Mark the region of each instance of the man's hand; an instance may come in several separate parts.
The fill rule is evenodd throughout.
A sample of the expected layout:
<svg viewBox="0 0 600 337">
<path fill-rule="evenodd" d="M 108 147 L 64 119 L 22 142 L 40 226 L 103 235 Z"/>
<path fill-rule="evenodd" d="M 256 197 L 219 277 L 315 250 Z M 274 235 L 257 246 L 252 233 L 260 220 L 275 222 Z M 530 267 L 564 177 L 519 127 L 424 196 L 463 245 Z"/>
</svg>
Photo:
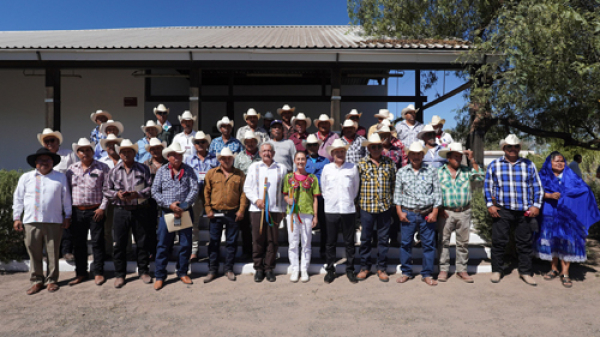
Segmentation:
<svg viewBox="0 0 600 337">
<path fill-rule="evenodd" d="M 402 209 L 398 206 L 396 206 L 396 211 L 400 221 L 403 222 L 409 222 L 409 220 L 407 218 L 407 214 L 406 212 L 402 212 Z"/>
<path fill-rule="evenodd" d="M 175 201 L 168 207 L 175 213 L 175 217 L 178 218 L 180 218 L 183 211 L 184 210 L 179 207 L 180 202 L 179 201 Z"/>
<path fill-rule="evenodd" d="M 256 206 L 260 209 L 262 210 L 265 209 L 265 204 L 263 199 L 258 199 L 256 203 Z"/>
<path fill-rule="evenodd" d="M 244 212 L 239 211 L 236 213 L 235 222 L 237 222 L 241 221 L 244 217 Z"/>
<path fill-rule="evenodd" d="M 117 194 L 117 196 L 120 200 L 125 201 L 127 200 L 127 196 L 124 194 L 127 192 L 122 191 L 118 191 Z"/>
<path fill-rule="evenodd" d="M 210 212 L 205 215 L 210 219 L 213 219 L 215 216 L 213 211 L 211 210 Z"/>
<path fill-rule="evenodd" d="M 68 229 L 69 228 L 71 223 L 71 219 L 67 219 L 65 218 L 62 223 L 61 228 L 66 229 Z"/>
<path fill-rule="evenodd" d="M 473 161 L 474 155 L 473 151 L 469 150 L 463 150 L 463 152 L 466 156 L 467 154 L 467 158 L 469 161 Z"/>
<path fill-rule="evenodd" d="M 551 194 L 552 199 L 558 200 L 560 198 L 561 194 L 559 192 L 555 192 Z"/>
<path fill-rule="evenodd" d="M 437 220 L 438 213 L 438 209 L 437 208 L 433 208 L 433 210 L 427 217 L 427 218 L 426 222 L 431 223 L 436 222 Z"/>
<path fill-rule="evenodd" d="M 13 226 L 14 230 L 18 232 L 24 231 L 23 230 L 23 225 L 22 221 L 18 220 L 15 220 Z"/>
<path fill-rule="evenodd" d="M 529 215 L 529 217 L 533 218 L 539 215 L 539 208 L 533 206 L 528 209 Z"/>
<path fill-rule="evenodd" d="M 500 216 L 498 212 L 499 208 L 495 206 L 491 206 L 487 208 L 490 215 L 494 218 L 500 218 Z"/>
<path fill-rule="evenodd" d="M 294 202 L 293 198 L 287 197 L 285 197 L 285 200 L 289 206 L 292 206 Z"/>
<path fill-rule="evenodd" d="M 99 208 L 94 212 L 94 214 L 93 218 L 95 222 L 97 222 L 101 221 L 104 217 L 104 210 L 103 210 Z"/>
<path fill-rule="evenodd" d="M 314 217 L 313 215 L 312 224 L 312 228 L 315 228 L 316 227 L 318 223 L 318 219 L 316 215 Z"/>
<path fill-rule="evenodd" d="M 138 199 L 139 197 L 139 193 L 137 191 L 133 191 L 129 193 L 127 197 L 128 200 Z"/>
<path fill-rule="evenodd" d="M 442 210 L 442 212 L 441 216 L 446 219 L 450 217 L 449 216 L 448 213 L 444 210 Z"/>
</svg>

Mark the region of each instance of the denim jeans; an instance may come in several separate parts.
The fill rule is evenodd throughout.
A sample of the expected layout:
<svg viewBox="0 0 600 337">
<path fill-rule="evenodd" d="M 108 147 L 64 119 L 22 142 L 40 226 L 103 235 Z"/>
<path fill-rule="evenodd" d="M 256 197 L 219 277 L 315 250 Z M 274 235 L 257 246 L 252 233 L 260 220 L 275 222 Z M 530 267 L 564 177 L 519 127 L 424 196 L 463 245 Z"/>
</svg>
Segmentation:
<svg viewBox="0 0 600 337">
<path fill-rule="evenodd" d="M 209 273 L 216 273 L 219 267 L 220 245 L 223 228 L 224 225 L 226 229 L 226 243 L 227 255 L 225 259 L 224 272 L 233 271 L 233 267 L 237 248 L 237 243 L 239 231 L 239 223 L 235 221 L 236 214 L 236 210 L 225 212 L 223 217 L 215 217 L 210 220 L 209 228 L 210 238 L 208 249 L 209 259 Z"/>
<path fill-rule="evenodd" d="M 415 231 L 419 228 L 423 250 L 423 256 L 422 269 L 421 273 L 422 277 L 428 277 L 432 276 L 434 261 L 436 254 L 435 242 L 436 244 L 435 234 L 436 222 L 429 223 L 425 221 L 425 216 L 420 214 L 408 211 L 406 211 L 409 222 L 401 222 L 401 237 L 400 258 L 402 275 L 412 276 L 412 250 L 414 235 Z"/>
<path fill-rule="evenodd" d="M 158 280 L 165 280 L 167 276 L 166 267 L 168 263 L 168 258 L 172 249 L 176 233 L 179 235 L 179 243 L 181 248 L 179 252 L 179 256 L 177 260 L 176 268 L 178 277 L 186 276 L 188 271 L 192 247 L 192 227 L 169 233 L 164 218 L 164 211 L 161 217 L 160 217 L 158 229 L 158 240 L 155 263 L 155 278 Z M 193 214 L 191 214 L 192 218 L 193 220 Z"/>
<path fill-rule="evenodd" d="M 372 246 L 371 241 L 372 239 L 374 226 L 377 224 L 378 247 L 377 262 L 377 269 L 384 272 L 387 268 L 387 255 L 389 247 L 389 233 L 391 222 L 391 208 L 381 213 L 371 213 L 361 210 L 360 210 L 362 227 L 361 238 L 361 243 L 359 252 L 361 260 L 361 270 L 371 270 L 371 254 Z"/>
</svg>

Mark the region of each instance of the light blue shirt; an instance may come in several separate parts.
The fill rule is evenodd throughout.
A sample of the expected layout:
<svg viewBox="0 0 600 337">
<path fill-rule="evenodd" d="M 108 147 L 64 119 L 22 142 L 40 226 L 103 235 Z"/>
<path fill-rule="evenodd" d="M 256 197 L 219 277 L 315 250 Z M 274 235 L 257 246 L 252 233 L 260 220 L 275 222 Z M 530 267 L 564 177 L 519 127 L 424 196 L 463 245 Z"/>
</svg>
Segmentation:
<svg viewBox="0 0 600 337">
<path fill-rule="evenodd" d="M 152 157 L 151 153 L 147 151 L 146 152 L 145 145 L 149 144 L 149 142 L 146 137 L 141 138 L 143 139 L 138 140 L 137 144 L 138 146 L 138 151 L 135 157 L 135 161 L 142 163 L 146 162 L 146 161 Z"/>
</svg>

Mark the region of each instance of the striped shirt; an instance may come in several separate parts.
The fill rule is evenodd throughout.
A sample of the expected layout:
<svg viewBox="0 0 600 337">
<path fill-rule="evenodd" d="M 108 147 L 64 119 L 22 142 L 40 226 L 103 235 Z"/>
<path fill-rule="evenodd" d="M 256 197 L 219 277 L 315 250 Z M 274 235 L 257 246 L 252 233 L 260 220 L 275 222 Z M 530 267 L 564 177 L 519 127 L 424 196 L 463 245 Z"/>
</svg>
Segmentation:
<svg viewBox="0 0 600 337">
<path fill-rule="evenodd" d="M 396 187 L 394 193 L 394 204 L 413 209 L 422 209 L 430 206 L 439 207 L 442 205 L 442 198 L 437 169 L 423 166 L 415 173 L 412 164 L 409 164 L 398 171 L 396 177 Z"/>
<path fill-rule="evenodd" d="M 495 198 L 497 205 L 511 210 L 520 211 L 526 211 L 530 206 L 541 208 L 544 193 L 536 167 L 530 160 L 523 158 L 518 158 L 514 164 L 510 164 L 503 156 L 489 163 L 486 173 L 484 187 L 487 208 L 494 205 L 492 198 Z"/>
<path fill-rule="evenodd" d="M 351 163 L 356 164 L 364 157 L 367 155 L 367 151 L 366 147 L 361 146 L 362 143 L 367 140 L 367 139 L 360 135 L 356 134 L 354 140 L 351 142 L 344 136 L 341 137 L 342 142 L 346 145 L 350 145 L 347 151 L 346 156 L 346 161 Z"/>
<path fill-rule="evenodd" d="M 131 205 L 136 205 L 144 202 L 151 197 L 150 188 L 151 190 L 151 178 L 149 169 L 146 165 L 136 162 L 134 162 L 129 174 L 121 160 L 109 173 L 108 186 L 104 193 L 105 195 L 112 204 L 120 206 Z M 128 192 L 137 191 L 139 195 L 139 198 L 125 201 L 118 198 L 117 194 L 119 191 Z"/>
<path fill-rule="evenodd" d="M 82 162 L 75 163 L 70 166 L 66 173 L 67 182 L 71 191 L 73 206 L 83 206 L 100 205 L 100 209 L 106 210 L 108 203 L 108 199 L 104 196 L 104 192 L 108 187 L 109 168 L 106 164 L 93 160 L 92 164 L 85 171 L 82 166 Z"/>
<path fill-rule="evenodd" d="M 472 199 L 470 183 L 471 178 L 482 182 L 485 174 L 483 169 L 476 170 L 462 165 L 458 168 L 456 178 L 452 178 L 452 175 L 448 167 L 447 164 L 438 169 L 438 174 L 443 200 L 443 207 L 458 208 L 470 205 Z"/>
<path fill-rule="evenodd" d="M 379 166 L 375 165 L 371 160 L 371 156 L 369 155 L 360 160 L 357 165 L 360 177 L 359 204 L 362 210 L 371 213 L 381 213 L 390 209 L 392 202 L 392 197 L 396 176 L 395 163 L 389 157 L 381 156 Z"/>
</svg>

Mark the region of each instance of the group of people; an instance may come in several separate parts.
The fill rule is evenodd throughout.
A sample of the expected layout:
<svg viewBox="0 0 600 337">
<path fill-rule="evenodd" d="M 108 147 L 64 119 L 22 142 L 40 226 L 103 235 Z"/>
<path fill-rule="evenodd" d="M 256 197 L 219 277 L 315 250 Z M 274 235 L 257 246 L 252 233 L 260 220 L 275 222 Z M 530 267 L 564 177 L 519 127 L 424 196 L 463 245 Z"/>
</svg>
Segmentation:
<svg viewBox="0 0 600 337">
<path fill-rule="evenodd" d="M 474 280 L 467 272 L 469 233 L 471 218 L 471 180 L 485 180 L 485 198 L 494 221 L 492 256 L 492 283 L 501 281 L 504 255 L 511 225 L 517 225 L 516 237 L 520 275 L 526 283 L 534 285 L 530 260 L 534 247 L 541 258 L 562 259 L 561 276 L 565 285 L 568 280 L 568 262 L 580 261 L 586 250 L 581 248 L 590 225 L 600 219 L 600 215 L 587 185 L 575 184 L 576 175 L 558 170 L 557 155 L 546 163 L 552 167 L 538 173 L 531 161 L 519 157 L 520 140 L 512 134 L 499 144 L 505 155 L 491 163 L 485 173 L 473 159 L 473 154 L 443 131 L 444 120 L 435 115 L 427 126 L 416 121 L 417 110 L 411 105 L 402 110 L 402 122 L 392 126 L 393 114 L 382 108 L 375 116 L 379 122 L 367 129 L 359 125 L 362 114 L 352 109 L 341 125 L 341 134 L 330 131 L 335 121 L 324 113 L 315 121 L 288 105 L 276 110 L 281 119 L 249 109 L 243 116 L 246 123 L 233 137 L 234 121 L 224 116 L 216 125 L 222 136 L 215 138 L 193 128 L 197 117 L 186 111 L 177 117 L 184 131 L 176 135 L 168 120 L 169 110 L 162 103 L 153 110 L 157 119 L 140 126 L 144 136 L 137 143 L 120 137 L 125 128 L 106 111 L 98 110 L 90 116 L 96 125 L 89 138 L 81 138 L 70 150 L 60 149 L 62 134 L 47 128 L 37 136 L 43 147 L 26 159 L 35 170 L 23 174 L 14 193 L 14 230 L 25 231 L 25 243 L 31 262 L 29 295 L 46 288 L 51 292 L 58 290 L 58 261 L 63 233 L 71 235 L 77 276 L 68 284 L 75 285 L 88 279 L 87 237 L 90 232 L 95 284 L 103 285 L 106 250 L 114 247 L 115 288 L 125 285 L 127 250 L 133 233 L 139 277 L 144 283 L 152 283 L 148 263 L 155 261 L 154 290 L 162 289 L 167 276 L 166 267 L 175 241 L 179 242 L 176 271 L 182 282 L 190 285 L 189 262 L 199 259 L 199 228 L 204 217 L 209 219 L 208 274 L 203 280 L 206 284 L 219 277 L 221 236 L 225 229 L 226 245 L 223 269 L 225 277 L 233 282 L 238 236 L 242 235 L 242 252 L 254 261 L 255 282 L 274 281 L 280 225 L 287 227 L 292 282 L 308 282 L 313 228 L 321 228 L 321 256 L 326 256 L 326 284 L 336 280 L 336 247 L 338 231 L 342 232 L 346 253 L 346 277 L 354 284 L 371 275 L 373 241 L 377 242 L 376 270 L 378 279 L 388 283 L 387 258 L 389 245 L 400 235 L 401 274 L 396 281 L 402 284 L 414 278 L 412 267 L 412 245 L 418 231 L 423 248 L 421 280 L 431 286 L 448 279 L 450 267 L 449 247 L 451 232 L 456 231 L 456 277 L 471 284 Z M 558 214 L 582 205 L 584 199 L 589 209 L 584 217 L 576 211 L 566 223 Z M 358 272 L 354 273 L 356 218 L 361 224 Z M 575 237 L 557 237 L 553 225 L 564 231 L 571 225 L 580 229 Z M 542 211 L 538 241 L 534 241 L 534 218 Z M 44 245 L 48 256 L 48 276 L 44 278 L 42 263 Z M 557 277 L 558 262 L 553 262 L 548 278 Z M 439 259 L 439 274 L 434 278 L 435 257 Z M 306 131 L 313 123 L 318 131 L 311 134 Z M 568 191 L 576 185 L 580 188 L 572 196 Z"/>
</svg>

